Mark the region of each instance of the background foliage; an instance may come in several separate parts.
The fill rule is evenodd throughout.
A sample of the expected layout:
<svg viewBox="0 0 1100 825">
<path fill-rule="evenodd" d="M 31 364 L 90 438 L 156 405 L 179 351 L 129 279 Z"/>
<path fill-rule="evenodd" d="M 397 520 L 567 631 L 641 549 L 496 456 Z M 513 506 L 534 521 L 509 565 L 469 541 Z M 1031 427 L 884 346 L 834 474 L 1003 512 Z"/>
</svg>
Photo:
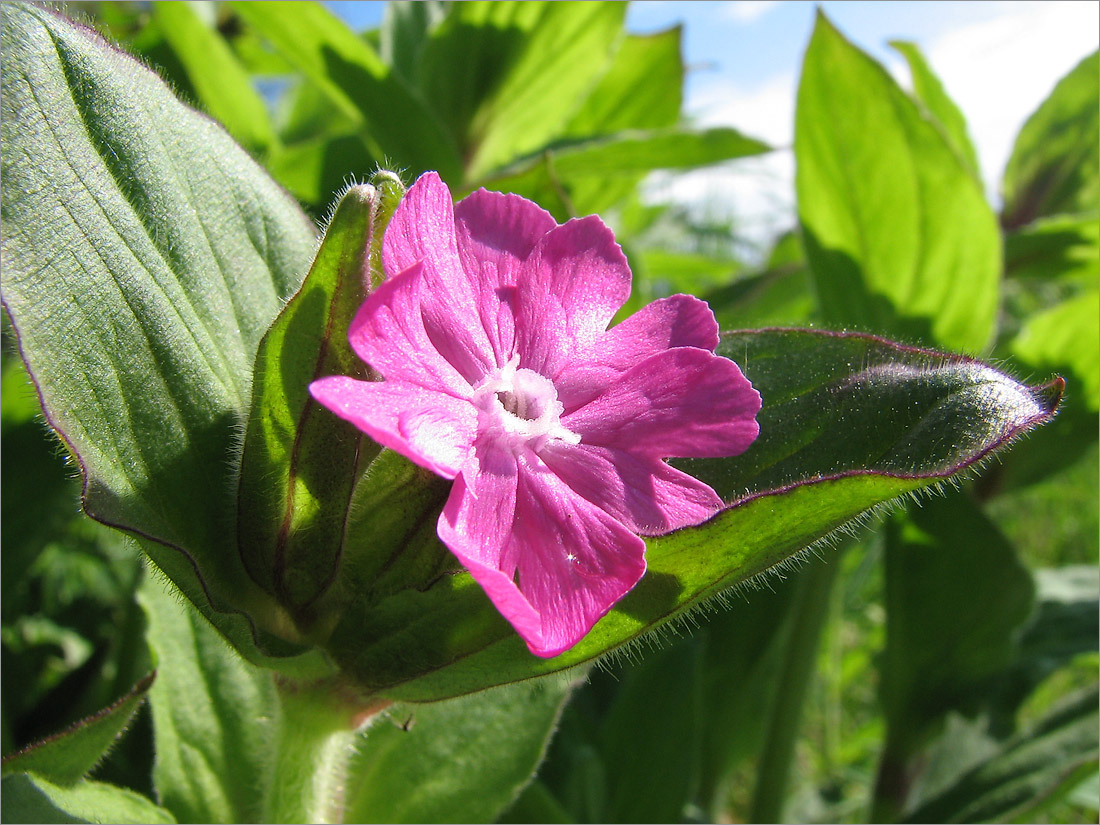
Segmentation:
<svg viewBox="0 0 1100 825">
<path fill-rule="evenodd" d="M 562 676 L 423 706 L 398 705 L 355 741 L 344 812 L 349 821 L 1011 820 L 1096 821 L 1098 283 L 1098 65 L 1093 53 L 1063 80 L 1022 129 L 1005 173 L 999 212 L 983 196 L 965 122 L 915 44 L 898 43 L 914 78 L 909 92 L 820 16 L 802 67 L 795 140 L 799 226 L 778 239 L 763 264 L 740 256 L 737 226 L 708 226 L 688 212 L 642 199 L 640 185 L 650 171 L 694 168 L 766 152 L 769 146 L 730 129 L 696 129 L 681 116 L 681 31 L 629 35 L 618 3 L 393 3 L 380 30 L 354 33 L 322 6 L 304 3 L 101 3 L 68 8 L 153 67 L 182 98 L 214 118 L 319 222 L 349 179 L 365 179 L 382 163 L 407 179 L 438 169 L 457 196 L 481 186 L 524 194 L 564 219 L 597 212 L 612 224 L 635 270 L 631 310 L 660 295 L 689 291 L 710 300 L 724 330 L 780 325 L 858 328 L 917 345 L 981 355 L 1030 380 L 1065 375 L 1068 389 L 1060 416 L 969 480 L 885 516 L 735 595 L 683 634 L 670 630 L 597 669 L 575 688 Z M 326 758 L 279 722 L 284 715 L 311 712 L 276 695 L 268 673 L 231 652 L 197 613 L 183 611 L 159 579 L 146 574 L 128 539 L 77 513 L 78 485 L 67 451 L 48 433 L 20 362 L 8 349 L 3 362 L 3 727 L 5 755 L 98 713 L 71 733 L 5 760 L 5 818 L 143 821 L 253 821 L 324 816 L 323 801 L 272 786 L 278 754 L 296 750 Z M 194 381 L 224 385 L 225 410 L 242 408 L 242 377 L 265 325 L 216 342 L 226 361 Z M 279 246 L 285 281 L 262 285 L 272 316 L 310 260 L 313 226 Z M 203 165 L 175 148 L 156 159 L 117 157 L 126 174 L 169 177 Z M 222 255 L 152 236 L 149 247 L 218 261 L 253 242 L 246 223 L 237 246 Z M 267 182 L 234 176 L 228 208 Z M 218 181 L 202 181 L 212 195 L 196 219 L 216 221 Z M 167 480 L 172 469 L 129 463 Z M 215 466 L 225 444 L 208 444 Z M 175 498 L 201 512 L 202 499 Z"/>
</svg>

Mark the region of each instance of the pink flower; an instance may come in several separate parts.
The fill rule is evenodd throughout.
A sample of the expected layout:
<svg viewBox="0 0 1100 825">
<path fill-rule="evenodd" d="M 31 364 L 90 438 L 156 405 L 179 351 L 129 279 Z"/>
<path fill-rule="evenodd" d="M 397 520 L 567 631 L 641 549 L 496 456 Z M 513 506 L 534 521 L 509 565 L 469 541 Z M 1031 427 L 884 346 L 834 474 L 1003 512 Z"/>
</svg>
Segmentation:
<svg viewBox="0 0 1100 825">
<path fill-rule="evenodd" d="M 350 327 L 350 344 L 385 380 L 370 383 L 336 375 L 314 382 L 309 389 L 318 401 L 386 446 L 455 483 L 437 523 L 438 534 L 537 656 L 551 657 L 575 645 L 646 572 L 644 536 L 702 522 L 723 505 L 712 488 L 666 464 L 665 457 L 725 457 L 743 452 L 756 436 L 760 397 L 733 362 L 714 354 L 719 329 L 707 304 L 684 294 L 658 300 L 609 330 L 608 323 L 630 294 L 631 271 L 609 228 L 595 215 L 558 225 L 546 211 L 521 197 L 479 190 L 454 206 L 448 189 L 435 173 L 426 173 L 406 193 L 383 238 L 383 264 L 388 278 L 365 302 Z"/>
</svg>

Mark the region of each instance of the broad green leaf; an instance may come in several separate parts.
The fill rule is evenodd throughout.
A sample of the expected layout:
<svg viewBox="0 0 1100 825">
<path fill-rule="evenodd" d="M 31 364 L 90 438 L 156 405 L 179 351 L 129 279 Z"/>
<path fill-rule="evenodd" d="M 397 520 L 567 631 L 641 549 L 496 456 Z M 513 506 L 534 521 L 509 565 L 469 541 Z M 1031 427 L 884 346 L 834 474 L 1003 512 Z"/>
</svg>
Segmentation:
<svg viewBox="0 0 1100 825">
<path fill-rule="evenodd" d="M 977 154 L 968 133 L 964 115 L 947 94 L 940 80 L 934 73 L 916 43 L 901 41 L 891 41 L 890 45 L 902 54 L 908 64 L 912 79 L 914 95 L 943 128 L 952 146 L 964 161 L 967 169 L 978 181 L 982 178 Z"/>
<path fill-rule="evenodd" d="M 571 687 L 565 677 L 551 677 L 533 683 L 504 687 L 438 703 L 394 706 L 368 729 L 348 769 L 347 822 L 493 822 L 531 778 L 544 753 Z"/>
<path fill-rule="evenodd" d="M 33 773 L 52 782 L 67 785 L 75 783 L 88 774 L 107 753 L 121 735 L 140 705 L 154 680 L 154 674 L 150 674 L 138 683 L 129 693 L 98 713 L 77 723 L 70 728 L 4 758 L 3 763 L 3 774 L 18 773 Z"/>
<path fill-rule="evenodd" d="M 585 177 L 600 177 L 637 174 L 659 169 L 688 169 L 769 152 L 770 146 L 730 128 L 719 127 L 700 131 L 677 129 L 626 132 L 573 144 L 566 144 L 502 170 L 490 179 L 493 185 L 528 174 L 544 162 L 544 157 L 549 157 L 555 175 L 567 180 Z"/>
<path fill-rule="evenodd" d="M 583 138 L 634 129 L 655 129 L 674 126 L 680 117 L 684 71 L 681 47 L 682 29 L 678 26 L 661 32 L 647 35 L 627 35 L 622 42 L 609 69 L 571 118 L 563 134 L 569 138 Z"/>
<path fill-rule="evenodd" d="M 1037 592 L 1035 613 L 1019 636 L 1019 654 L 1010 671 L 1000 680 L 998 701 L 1000 712 L 1014 716 L 1020 705 L 1045 678 L 1080 655 L 1095 651 L 1099 631 L 1100 572 L 1096 566 L 1071 565 L 1059 568 L 1041 568 L 1034 573 Z"/>
<path fill-rule="evenodd" d="M 296 614 L 312 608 L 333 583 L 342 548 L 350 496 L 358 472 L 379 450 L 357 428 L 326 412 L 309 396 L 309 383 L 323 375 L 352 375 L 367 379 L 367 368 L 349 346 L 345 332 L 368 291 L 370 280 L 370 247 L 378 194 L 372 186 L 356 186 L 342 198 L 326 230 L 322 244 L 302 286 L 260 341 L 253 384 L 253 399 L 246 426 L 240 468 L 237 528 L 240 554 L 252 578 Z"/>
<path fill-rule="evenodd" d="M 606 69 L 622 31 L 626 3 L 600 1 L 588 3 L 546 3 L 537 24 L 526 37 L 497 85 L 472 116 L 468 146 L 472 151 L 465 176 L 471 181 L 480 180 L 491 170 L 542 147 L 561 134 L 578 104 L 578 98 L 594 84 Z"/>
<path fill-rule="evenodd" d="M 1096 214 L 1076 216 L 1061 215 L 1037 220 L 1018 230 L 1007 234 L 1005 238 L 1005 275 L 1016 278 L 1043 279 L 1057 279 L 1079 283 L 1085 286 L 1095 285 L 1100 267 L 1100 222 Z"/>
<path fill-rule="evenodd" d="M 527 2 L 474 2 L 449 4 L 444 17 L 429 33 L 422 47 L 414 74 L 419 88 L 432 109 L 444 123 L 457 142 L 464 158 L 470 149 L 470 123 L 477 110 L 503 81 L 504 76 L 519 57 L 531 33 L 543 17 L 547 3 L 543 0 Z"/>
<path fill-rule="evenodd" d="M 600 729 L 599 746 L 608 774 L 608 795 L 604 817 L 607 822 L 675 822 L 683 820 L 685 807 L 695 792 L 701 767 L 701 742 L 706 721 L 702 711 L 702 646 L 695 644 L 682 644 L 649 656 L 638 665 L 623 672 L 622 681 Z"/>
<path fill-rule="evenodd" d="M 1004 200 L 1002 222 L 1007 228 L 1014 229 L 1041 217 L 1065 213 L 1095 212 L 1100 206 L 1100 160 L 1097 155 L 1100 144 L 1100 57 L 1094 51 L 1060 81 L 1053 91 L 1022 127 L 1005 170 L 1002 187 Z"/>
<path fill-rule="evenodd" d="M 4 799 L 3 810 L 4 821 L 14 823 L 173 823 L 177 821 L 170 812 L 158 806 L 151 800 L 133 791 L 110 784 L 88 780 L 83 780 L 71 786 L 56 785 L 40 777 L 28 774 L 17 774 L 4 777 L 0 785 Z"/>
<path fill-rule="evenodd" d="M 409 83 L 415 83 L 417 63 L 429 32 L 444 19 L 446 8 L 440 0 L 426 0 L 418 3 L 388 3 L 385 8 L 380 33 L 380 45 L 379 52 L 381 59 L 395 70 Z"/>
<path fill-rule="evenodd" d="M 395 505 L 362 508 L 392 522 L 381 535 L 395 548 L 379 575 L 363 573 L 364 601 L 348 607 L 325 647 L 362 687 L 401 699 L 426 701 L 555 671 L 586 662 L 780 562 L 877 505 L 953 476 L 1027 428 L 1048 420 L 1060 394 L 1061 382 L 1030 389 L 978 361 L 895 345 L 870 336 L 777 330 L 726 334 L 719 351 L 737 361 L 764 398 L 760 438 L 738 458 L 677 462 L 733 503 L 707 523 L 648 541 L 649 572 L 634 590 L 574 649 L 551 660 L 533 658 L 467 574 L 454 572 L 454 562 L 434 537 L 434 523 L 446 489 L 431 493 L 411 469 Z M 395 462 L 387 472 L 400 474 L 403 463 Z M 423 586 L 408 587 L 418 576 Z"/>
<path fill-rule="evenodd" d="M 553 152 L 554 164 L 557 173 L 567 178 L 589 176 L 629 174 L 661 169 L 686 169 L 700 167 L 724 161 L 770 152 L 768 145 L 730 128 L 717 127 L 700 131 L 678 129 L 649 132 L 626 132 L 604 139 L 590 141 L 575 147 L 566 146 Z"/>
<path fill-rule="evenodd" d="M 994 687 L 1016 655 L 1018 633 L 1033 609 L 1034 583 L 1009 542 L 965 494 L 955 492 L 942 498 L 932 498 L 889 522 L 886 533 L 886 646 L 881 665 L 880 694 L 887 723 L 886 760 L 907 761 L 925 745 L 949 709 L 973 715 L 991 700 Z"/>
<path fill-rule="evenodd" d="M 232 466 L 236 429 L 248 402 L 248 389 L 257 342 L 307 268 L 314 242 L 314 228 L 289 199 L 216 124 L 180 104 L 152 73 L 90 32 L 31 4 L 3 6 L 2 190 L 4 301 L 50 422 L 79 460 L 84 474 L 84 508 L 95 519 L 138 535 L 150 556 L 247 655 L 261 657 L 261 649 L 284 656 L 297 651 L 254 626 L 278 627 L 282 619 L 276 606 L 248 578 L 233 545 Z M 250 609 L 251 618 L 220 611 Z"/>
<path fill-rule="evenodd" d="M 1067 398 L 1073 400 L 1075 404 L 1094 412 L 1100 409 L 1100 330 L 1096 321 L 1100 314 L 1100 294 L 1095 288 L 1082 293 L 1030 318 L 1010 345 L 1012 353 L 1023 362 L 1037 369 L 1068 369 Z"/>
<path fill-rule="evenodd" d="M 241 1 L 231 7 L 274 46 L 276 50 L 323 91 L 342 113 L 359 123 L 373 156 L 407 168 L 413 173 L 435 168 L 447 180 L 457 180 L 458 158 L 455 146 L 434 115 L 391 68 L 385 65 L 374 49 L 349 29 L 340 19 L 319 3 L 289 2 L 258 5 Z"/>
<path fill-rule="evenodd" d="M 850 44 L 820 12 L 804 63 L 798 95 L 795 127 L 796 185 L 804 243 L 825 322 L 914 339 L 960 351 L 979 352 L 989 343 L 996 317 L 1001 260 L 999 229 L 981 188 L 942 131 L 925 116 L 882 67 Z"/>
<path fill-rule="evenodd" d="M 182 602 L 172 587 L 149 576 L 138 593 L 148 620 L 148 641 L 156 659 L 158 677 L 150 693 L 156 748 L 153 777 L 160 802 L 185 822 L 237 822 L 262 821 L 262 799 L 270 781 L 271 751 L 277 703 L 272 675 L 243 661 L 202 617 Z"/>
<path fill-rule="evenodd" d="M 254 154 L 262 153 L 271 147 L 276 138 L 266 106 L 251 82 L 250 77 L 221 36 L 204 22 L 190 3 L 179 0 L 166 0 L 151 5 L 152 16 L 163 36 L 185 68 L 200 105 L 223 124 L 231 135 Z"/>
<path fill-rule="evenodd" d="M 1025 821 L 1060 792 L 1069 792 L 1083 779 L 1095 773 L 1098 755 L 1097 726 L 1097 689 L 1093 686 L 1069 697 L 1032 728 L 1009 740 L 1000 752 L 972 770 L 950 789 L 906 815 L 905 822 L 981 822 L 1014 820 Z"/>
</svg>

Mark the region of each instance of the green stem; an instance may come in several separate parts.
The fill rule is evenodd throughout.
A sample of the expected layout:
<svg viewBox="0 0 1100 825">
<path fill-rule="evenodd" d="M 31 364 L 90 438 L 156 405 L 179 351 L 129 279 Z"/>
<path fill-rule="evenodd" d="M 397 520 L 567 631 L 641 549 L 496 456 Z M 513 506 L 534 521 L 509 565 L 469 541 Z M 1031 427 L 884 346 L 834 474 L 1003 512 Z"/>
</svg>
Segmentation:
<svg viewBox="0 0 1100 825">
<path fill-rule="evenodd" d="M 762 753 L 758 764 L 757 775 L 749 822 L 781 822 L 790 768 L 800 726 L 802 710 L 807 689 L 816 665 L 818 647 L 840 565 L 840 557 L 837 553 L 827 564 L 815 563 L 803 572 L 798 581 L 792 618 L 794 623 L 784 655 Z"/>
<path fill-rule="evenodd" d="M 358 737 L 358 726 L 349 707 L 330 691 L 317 686 L 299 686 L 279 683 L 280 714 L 275 754 L 275 767 L 266 800 L 266 821 L 278 823 L 338 823 L 342 821 L 345 807 L 345 783 L 347 768 Z"/>
</svg>

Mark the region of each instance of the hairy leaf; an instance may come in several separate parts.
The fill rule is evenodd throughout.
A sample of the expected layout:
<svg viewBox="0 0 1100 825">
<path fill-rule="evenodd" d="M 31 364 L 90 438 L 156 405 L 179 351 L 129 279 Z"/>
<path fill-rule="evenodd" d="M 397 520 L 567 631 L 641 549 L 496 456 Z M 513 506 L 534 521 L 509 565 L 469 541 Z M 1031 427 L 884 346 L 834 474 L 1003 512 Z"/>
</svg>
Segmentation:
<svg viewBox="0 0 1100 825">
<path fill-rule="evenodd" d="M 68 729 L 5 757 L 3 761 L 3 773 L 32 772 L 49 781 L 61 784 L 73 784 L 88 774 L 108 752 L 122 734 L 140 705 L 154 680 L 154 673 L 139 682 L 131 691 L 101 711 L 77 723 Z"/>
<path fill-rule="evenodd" d="M 292 201 L 215 123 L 180 104 L 153 74 L 88 31 L 33 5 L 3 6 L 2 185 L 4 301 L 48 419 L 80 461 L 84 476 L 84 508 L 93 518 L 138 534 L 151 557 L 246 655 L 290 654 L 298 650 L 255 626 L 280 627 L 280 610 L 248 577 L 232 544 L 234 433 L 247 407 L 252 364 L 259 339 L 305 272 L 314 244 L 314 228 Z M 252 618 L 221 612 L 248 607 Z"/>
<path fill-rule="evenodd" d="M 61 786 L 30 774 L 17 774 L 4 777 L 0 785 L 4 800 L 4 821 L 30 823 L 44 822 L 67 823 L 173 823 L 177 821 L 170 812 L 158 806 L 151 800 L 130 790 L 101 782 L 83 780 L 71 786 Z"/>
<path fill-rule="evenodd" d="M 719 351 L 737 360 L 762 395 L 761 436 L 747 452 L 737 458 L 678 462 L 711 485 L 732 504 L 705 524 L 648 540 L 649 571 L 637 587 L 573 649 L 549 661 L 533 658 L 465 572 L 459 572 L 434 535 L 434 523 L 444 492 L 428 493 L 411 470 L 398 507 L 364 507 L 365 518 L 389 518 L 393 551 L 379 574 L 392 575 L 392 585 L 377 587 L 362 603 L 350 605 L 325 646 L 363 687 L 417 702 L 454 695 L 583 663 L 664 623 L 702 601 L 773 566 L 879 504 L 953 476 L 1025 430 L 1049 418 L 1060 394 L 1061 382 L 1030 389 L 978 361 L 895 345 L 872 336 L 776 330 L 726 334 Z M 362 582 L 381 582 L 380 575 L 370 574 Z M 423 584 L 411 590 L 408 582 L 419 579 Z"/>
<path fill-rule="evenodd" d="M 242 661 L 202 617 L 182 604 L 169 585 L 148 576 L 138 594 L 148 620 L 148 640 L 158 666 L 158 678 L 150 694 L 157 751 L 152 775 L 159 800 L 178 817 L 185 822 L 236 822 L 263 821 L 262 798 L 270 778 L 272 731 L 277 703 L 271 674 Z"/>
<path fill-rule="evenodd" d="M 368 729 L 348 770 L 347 822 L 492 822 L 528 782 L 542 758 L 571 687 L 565 677 L 551 677 L 533 683 L 504 687 L 442 702 L 415 706 L 396 705 L 388 711 L 389 721 L 377 721 Z"/>
</svg>

